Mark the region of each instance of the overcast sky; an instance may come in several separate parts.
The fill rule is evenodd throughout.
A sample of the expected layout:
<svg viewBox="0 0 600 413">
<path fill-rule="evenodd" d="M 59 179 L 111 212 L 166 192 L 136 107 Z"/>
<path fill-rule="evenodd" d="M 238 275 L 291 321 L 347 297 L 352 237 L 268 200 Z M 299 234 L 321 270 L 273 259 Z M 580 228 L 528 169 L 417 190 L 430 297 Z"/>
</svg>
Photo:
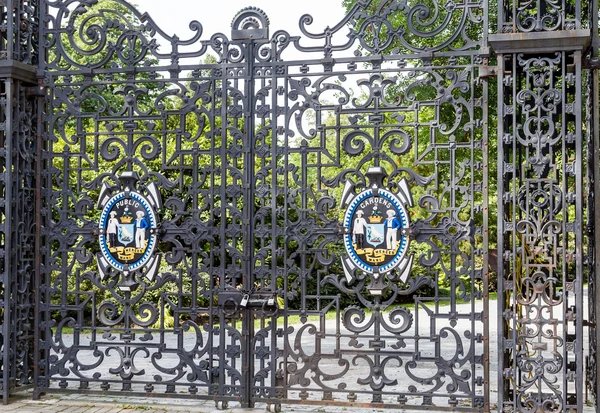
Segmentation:
<svg viewBox="0 0 600 413">
<path fill-rule="evenodd" d="M 214 34 L 220 32 L 230 36 L 232 19 L 239 10 L 249 6 L 256 6 L 265 11 L 270 20 L 270 33 L 282 29 L 286 30 L 292 35 L 299 35 L 298 23 L 301 16 L 305 14 L 311 14 L 315 20 L 311 26 L 311 32 L 321 33 L 326 26 L 334 26 L 344 17 L 344 11 L 341 5 L 341 0 L 198 0 L 132 0 L 132 4 L 137 2 L 140 12 L 148 12 L 157 24 L 169 35 L 176 34 L 182 39 L 189 39 L 192 35 L 188 27 L 189 21 L 198 20 L 203 26 L 202 40 L 207 40 Z"/>
</svg>

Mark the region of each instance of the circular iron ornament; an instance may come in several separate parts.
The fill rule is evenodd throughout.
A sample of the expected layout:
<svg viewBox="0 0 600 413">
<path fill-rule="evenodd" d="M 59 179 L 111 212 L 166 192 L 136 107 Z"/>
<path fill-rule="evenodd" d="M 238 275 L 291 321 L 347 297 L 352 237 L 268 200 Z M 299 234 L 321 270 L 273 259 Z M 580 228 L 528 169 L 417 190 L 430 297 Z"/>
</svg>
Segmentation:
<svg viewBox="0 0 600 413">
<path fill-rule="evenodd" d="M 348 255 L 356 267 L 368 273 L 378 272 L 383 273 L 388 272 L 395 268 L 401 263 L 407 252 L 409 243 L 408 231 L 410 223 L 408 214 L 402 202 L 394 194 L 387 190 L 379 189 L 374 193 L 372 188 L 357 195 L 352 201 L 346 211 L 344 218 L 344 225 L 346 229 L 344 237 L 344 245 Z"/>
<path fill-rule="evenodd" d="M 157 242 L 157 221 L 155 213 L 150 204 L 143 195 L 133 192 L 120 192 L 109 199 L 102 211 L 99 225 L 100 233 L 99 238 L 101 253 L 111 266 L 120 271 L 134 271 L 144 266 L 151 258 Z"/>
</svg>

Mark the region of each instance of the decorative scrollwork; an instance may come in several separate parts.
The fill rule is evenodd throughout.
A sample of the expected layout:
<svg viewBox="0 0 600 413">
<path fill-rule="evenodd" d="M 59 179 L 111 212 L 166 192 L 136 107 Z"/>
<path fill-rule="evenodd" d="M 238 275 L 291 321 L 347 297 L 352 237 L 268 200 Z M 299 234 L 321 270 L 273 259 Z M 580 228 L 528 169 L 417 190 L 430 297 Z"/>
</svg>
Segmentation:
<svg viewBox="0 0 600 413">
<path fill-rule="evenodd" d="M 483 23 L 484 10 L 482 5 L 468 2 L 447 2 L 443 5 L 436 1 L 425 4 L 394 0 L 377 3 L 372 0 L 357 1 L 342 21 L 332 28 L 327 27 L 322 33 L 310 33 L 308 26 L 314 22 L 311 15 L 303 15 L 300 20 L 300 29 L 305 36 L 314 39 L 324 39 L 324 44 L 318 47 L 300 46 L 300 38 L 296 42 L 296 47 L 303 51 L 314 51 L 322 49 L 328 58 L 334 51 L 349 50 L 357 41 L 363 51 L 373 54 L 379 54 L 391 50 L 398 54 L 421 52 L 435 52 L 447 50 L 460 51 L 467 50 L 476 51 L 479 46 L 477 39 L 471 37 L 469 30 Z M 336 45 L 331 40 L 337 32 L 350 26 L 347 43 Z"/>
<path fill-rule="evenodd" d="M 433 404 L 432 395 L 451 404 L 458 400 L 484 410 L 485 322 L 480 309 L 487 301 L 486 249 L 488 233 L 482 229 L 488 201 L 487 165 L 483 160 L 487 145 L 486 111 L 482 109 L 488 85 L 476 75 L 483 43 L 475 38 L 487 12 L 478 2 L 421 3 L 359 1 L 340 24 L 319 34 L 308 33 L 311 17 L 302 17 L 300 30 L 314 41 L 311 47 L 282 29 L 269 36 L 270 21 L 260 9 L 244 9 L 234 17 L 231 39 L 220 33 L 202 40 L 200 23 L 192 23 L 190 40 L 166 36 L 150 17 L 119 0 L 100 3 L 78 0 L 51 1 L 44 36 L 51 60 L 44 63 L 48 113 L 43 208 L 45 239 L 43 327 L 51 345 L 45 350 L 44 386 L 70 390 L 74 384 L 91 392 L 117 389 L 148 393 L 187 393 L 199 398 L 255 402 L 307 398 L 310 393 L 321 393 L 323 400 L 392 404 L 391 395 L 405 394 L 404 405 Z M 144 197 L 158 192 L 165 203 L 157 211 L 157 250 L 164 258 L 149 274 L 97 264 L 99 231 L 97 205 L 103 205 L 105 194 L 119 188 L 122 174 L 138 174 Z M 370 191 L 378 197 L 388 191 L 406 219 L 385 242 L 388 253 L 405 241 L 402 257 L 388 270 L 370 274 L 346 266 L 341 242 L 344 194 Z M 394 226 L 394 210 L 373 212 L 385 232 L 384 214 Z M 344 29 L 349 29 L 348 44 L 333 44 Z M 307 59 L 285 60 L 293 48 L 303 53 Z M 360 49 L 338 61 L 334 56 L 352 48 Z M 371 170 L 385 177 L 369 183 Z M 448 291 L 447 300 L 439 295 L 440 287 Z M 462 321 L 471 327 L 459 330 Z"/>
<path fill-rule="evenodd" d="M 35 196 L 38 177 L 36 170 L 38 146 L 38 101 L 27 93 L 28 84 L 19 80 L 4 80 L 0 86 L 0 93 L 3 97 L 0 103 L 0 122 L 4 125 L 0 137 L 4 141 L 0 162 L 4 170 L 4 179 L 0 189 L 0 215 L 11 222 L 3 226 L 0 232 L 3 242 L 0 248 L 3 262 L 0 272 L 0 335 L 2 339 L 0 350 L 0 394 L 5 401 L 15 392 L 22 390 L 33 383 L 35 359 L 36 319 L 36 266 L 37 242 Z M 24 5 L 19 2 L 14 2 L 14 11 L 23 10 Z M 18 35 L 23 27 L 10 32 Z M 20 49 L 16 44 L 13 50 L 18 54 Z M 23 20 L 30 17 L 24 12 Z M 32 3 L 31 7 L 37 7 L 37 3 Z M 7 16 L 5 7 L 3 16 Z M 25 59 L 23 63 L 32 63 Z M 20 59 L 16 55 L 11 58 Z"/>
<path fill-rule="evenodd" d="M 578 287 L 583 277 L 582 268 L 577 265 L 581 243 L 582 210 L 574 206 L 583 202 L 576 177 L 580 172 L 581 136 L 581 114 L 573 106 L 581 91 L 575 91 L 577 76 L 563 71 L 565 62 L 573 58 L 563 51 L 545 57 L 513 55 L 510 62 L 517 71 L 505 76 L 504 115 L 513 126 L 503 123 L 504 135 L 501 151 L 505 161 L 503 167 L 505 181 L 502 191 L 504 218 L 502 230 L 504 234 L 500 250 L 504 251 L 504 273 L 500 284 L 507 306 L 503 314 L 504 358 L 514 357 L 513 367 L 506 369 L 502 386 L 516 396 L 503 402 L 505 407 L 521 411 L 540 409 L 547 410 L 572 408 L 579 403 L 574 389 L 563 385 L 563 380 L 575 381 L 577 365 L 567 360 L 581 360 L 582 349 L 576 339 L 577 324 L 582 321 L 574 315 L 582 305 L 582 290 Z M 556 12 L 548 8 L 543 24 L 562 24 Z M 536 2 L 527 2 L 522 5 L 528 9 Z M 544 30 L 553 28 L 544 26 L 529 30 Z M 533 15 L 526 20 L 533 25 Z"/>
<path fill-rule="evenodd" d="M 516 32 L 532 32 L 566 30 L 573 30 L 581 27 L 581 10 L 566 3 L 555 0 L 526 0 L 528 1 L 506 2 L 504 11 L 502 29 L 504 33 Z"/>
</svg>

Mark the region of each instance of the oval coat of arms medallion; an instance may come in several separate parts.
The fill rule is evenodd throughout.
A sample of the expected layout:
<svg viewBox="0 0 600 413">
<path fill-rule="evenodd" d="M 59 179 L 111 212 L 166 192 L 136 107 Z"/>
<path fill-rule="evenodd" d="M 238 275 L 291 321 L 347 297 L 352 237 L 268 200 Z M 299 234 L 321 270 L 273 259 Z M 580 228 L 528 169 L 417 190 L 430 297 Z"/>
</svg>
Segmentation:
<svg viewBox="0 0 600 413">
<path fill-rule="evenodd" d="M 99 238 L 101 253 L 111 266 L 120 271 L 134 271 L 144 266 L 152 256 L 157 242 L 156 238 L 157 220 L 154 210 L 144 196 L 136 192 L 119 192 L 108 200 L 101 213 L 99 227 Z"/>
<path fill-rule="evenodd" d="M 348 207 L 344 217 L 344 227 L 348 229 L 344 236 L 344 242 L 345 248 L 350 258 L 356 267 L 368 273 L 385 273 L 397 267 L 404 257 L 408 249 L 409 216 L 402 202 L 390 191 L 383 189 L 379 189 L 375 192 L 370 188 L 356 195 Z"/>
</svg>

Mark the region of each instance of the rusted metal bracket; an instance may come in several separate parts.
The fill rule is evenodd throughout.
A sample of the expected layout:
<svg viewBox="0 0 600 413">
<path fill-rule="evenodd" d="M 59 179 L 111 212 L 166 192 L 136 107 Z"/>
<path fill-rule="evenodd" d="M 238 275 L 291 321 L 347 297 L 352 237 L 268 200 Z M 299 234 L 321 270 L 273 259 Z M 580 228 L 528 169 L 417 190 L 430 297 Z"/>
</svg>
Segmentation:
<svg viewBox="0 0 600 413">
<path fill-rule="evenodd" d="M 479 72 L 478 76 L 480 79 L 483 78 L 489 78 L 498 76 L 499 70 L 498 66 L 479 65 Z"/>
<path fill-rule="evenodd" d="M 42 97 L 46 96 L 47 90 L 45 86 L 37 86 L 33 87 L 27 87 L 26 90 L 26 95 L 29 96 L 35 96 Z"/>
</svg>

